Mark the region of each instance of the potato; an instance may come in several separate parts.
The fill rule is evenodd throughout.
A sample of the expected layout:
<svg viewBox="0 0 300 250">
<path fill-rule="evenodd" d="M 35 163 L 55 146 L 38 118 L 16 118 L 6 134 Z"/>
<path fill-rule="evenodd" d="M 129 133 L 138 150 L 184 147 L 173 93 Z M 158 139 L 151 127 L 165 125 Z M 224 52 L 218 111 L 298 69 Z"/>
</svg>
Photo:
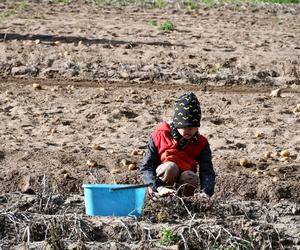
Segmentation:
<svg viewBox="0 0 300 250">
<path fill-rule="evenodd" d="M 248 167 L 250 163 L 249 163 L 247 159 L 243 158 L 241 159 L 240 160 L 240 166 L 244 167 Z"/>
<path fill-rule="evenodd" d="M 92 144 L 91 147 L 92 149 L 97 150 L 101 150 L 104 148 L 102 147 L 98 144 L 94 143 L 96 144 Z"/>
<path fill-rule="evenodd" d="M 33 83 L 32 86 L 35 90 L 39 90 L 42 89 L 41 85 L 37 83 Z"/>
<path fill-rule="evenodd" d="M 132 163 L 128 165 L 128 169 L 131 171 L 138 169 L 137 168 L 136 164 Z"/>
<path fill-rule="evenodd" d="M 300 112 L 300 108 L 296 107 L 293 109 L 294 114 L 295 113 L 296 113 Z"/>
<path fill-rule="evenodd" d="M 290 152 L 287 150 L 283 150 L 280 152 L 280 156 L 285 157 L 289 157 L 290 156 Z"/>
<path fill-rule="evenodd" d="M 255 137 L 259 139 L 262 139 L 264 136 L 264 134 L 262 133 L 256 133 Z"/>
<path fill-rule="evenodd" d="M 87 160 L 87 162 L 86 163 L 88 167 L 96 167 L 98 165 L 96 161 L 92 160 Z"/>
</svg>

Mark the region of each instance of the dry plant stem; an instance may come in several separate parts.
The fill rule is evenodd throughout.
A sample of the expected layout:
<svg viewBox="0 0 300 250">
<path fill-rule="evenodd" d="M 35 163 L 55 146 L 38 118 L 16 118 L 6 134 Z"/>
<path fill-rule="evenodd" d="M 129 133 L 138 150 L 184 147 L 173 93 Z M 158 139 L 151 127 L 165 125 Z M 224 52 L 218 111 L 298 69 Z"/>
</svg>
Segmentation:
<svg viewBox="0 0 300 250">
<path fill-rule="evenodd" d="M 52 192 L 50 193 L 45 206 L 44 211 L 45 213 L 47 211 L 49 203 L 52 197 Z"/>
<path fill-rule="evenodd" d="M 184 207 L 188 213 L 192 220 L 194 218 L 189 210 L 186 206 L 182 198 L 175 194 L 174 193 L 174 197 L 177 197 L 182 203 Z"/>
<path fill-rule="evenodd" d="M 19 241 L 19 235 L 17 225 L 17 221 L 16 223 L 15 219 L 13 215 L 10 214 L 12 213 L 8 213 L 6 214 L 8 219 L 12 222 L 13 222 L 15 231 L 16 238 L 15 242 L 18 243 Z"/>
<path fill-rule="evenodd" d="M 126 230 L 131 240 L 132 239 L 133 239 L 131 234 L 128 228 L 122 220 L 119 220 L 122 225 Z"/>
<path fill-rule="evenodd" d="M 29 249 L 30 241 L 30 226 L 29 225 L 27 226 L 26 227 L 23 234 L 23 241 L 25 241 L 25 234 L 27 237 L 27 241 L 26 248 Z M 26 225 L 25 222 L 24 224 Z"/>
<path fill-rule="evenodd" d="M 186 240 L 183 235 L 183 233 L 180 234 L 180 235 L 183 241 L 184 245 L 184 249 L 188 249 L 188 246 Z"/>
<path fill-rule="evenodd" d="M 96 182 L 97 184 L 97 180 L 94 176 L 90 170 L 89 173 L 91 176 L 93 180 L 94 185 Z"/>
<path fill-rule="evenodd" d="M 191 233 L 191 229 L 192 223 L 194 219 L 196 214 L 194 214 L 191 219 L 189 223 L 189 233 Z"/>
<path fill-rule="evenodd" d="M 153 240 L 151 236 L 151 233 L 150 228 L 144 227 L 145 231 L 146 229 L 148 233 L 148 237 L 149 241 L 152 241 Z"/>
<path fill-rule="evenodd" d="M 242 241 L 248 244 L 252 244 L 250 242 L 241 238 L 234 236 L 226 229 L 222 227 L 221 229 L 223 230 L 228 234 L 229 234 L 230 237 L 229 240 L 234 239 L 235 240 Z"/>
<path fill-rule="evenodd" d="M 194 227 L 192 230 L 193 230 L 199 241 L 201 240 L 197 231 Z"/>
</svg>

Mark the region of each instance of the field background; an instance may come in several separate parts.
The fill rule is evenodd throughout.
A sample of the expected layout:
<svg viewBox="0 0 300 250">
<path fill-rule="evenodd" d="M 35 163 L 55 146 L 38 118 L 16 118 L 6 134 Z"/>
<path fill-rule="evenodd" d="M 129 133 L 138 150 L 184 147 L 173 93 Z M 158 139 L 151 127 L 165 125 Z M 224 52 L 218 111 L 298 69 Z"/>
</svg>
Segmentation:
<svg viewBox="0 0 300 250">
<path fill-rule="evenodd" d="M 229 249 L 299 249 L 300 199 L 299 113 L 300 91 L 300 4 L 272 4 L 260 2 L 183 2 L 168 3 L 160 0 L 153 3 L 98 1 L 0 1 L 0 191 L 0 249 Z M 132 218 L 101 218 L 85 216 L 82 183 L 142 183 L 137 170 L 129 170 L 129 165 L 134 168 L 142 159 L 150 131 L 160 122 L 172 118 L 173 104 L 177 97 L 187 91 L 194 91 L 200 100 L 203 115 L 200 132 L 208 138 L 213 152 L 214 167 L 217 174 L 216 192 L 210 202 L 205 204 L 192 198 L 181 198 L 177 196 L 155 200 L 147 199 L 143 216 L 139 221 Z M 249 163 L 246 167 L 240 166 L 240 159 L 247 159 Z"/>
</svg>

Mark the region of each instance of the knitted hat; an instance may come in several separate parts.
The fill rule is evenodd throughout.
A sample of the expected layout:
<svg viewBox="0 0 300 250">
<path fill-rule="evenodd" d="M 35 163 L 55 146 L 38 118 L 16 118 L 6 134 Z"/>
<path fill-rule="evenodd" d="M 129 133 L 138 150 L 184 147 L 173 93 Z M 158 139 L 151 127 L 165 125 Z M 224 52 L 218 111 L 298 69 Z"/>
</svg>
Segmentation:
<svg viewBox="0 0 300 250">
<path fill-rule="evenodd" d="M 191 93 L 186 93 L 178 98 L 178 99 L 175 103 L 175 109 L 174 114 L 173 121 L 175 128 L 194 127 L 200 127 L 201 114 L 201 110 L 199 101 L 194 93 L 190 92 Z"/>
</svg>

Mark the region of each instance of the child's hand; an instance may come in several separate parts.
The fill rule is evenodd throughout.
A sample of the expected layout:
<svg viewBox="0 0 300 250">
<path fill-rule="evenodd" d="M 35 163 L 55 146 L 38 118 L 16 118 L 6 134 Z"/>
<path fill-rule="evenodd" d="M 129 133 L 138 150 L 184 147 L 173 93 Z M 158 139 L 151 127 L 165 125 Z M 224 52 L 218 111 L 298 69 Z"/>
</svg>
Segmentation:
<svg viewBox="0 0 300 250">
<path fill-rule="evenodd" d="M 205 202 L 209 201 L 210 197 L 210 196 L 203 192 L 199 192 L 201 193 L 196 193 L 195 192 L 194 197 L 200 200 Z"/>
<path fill-rule="evenodd" d="M 172 194 L 175 194 L 175 190 L 165 187 L 161 186 L 157 188 L 157 193 L 158 191 L 159 196 L 163 197 L 164 196 L 168 196 Z"/>
</svg>

